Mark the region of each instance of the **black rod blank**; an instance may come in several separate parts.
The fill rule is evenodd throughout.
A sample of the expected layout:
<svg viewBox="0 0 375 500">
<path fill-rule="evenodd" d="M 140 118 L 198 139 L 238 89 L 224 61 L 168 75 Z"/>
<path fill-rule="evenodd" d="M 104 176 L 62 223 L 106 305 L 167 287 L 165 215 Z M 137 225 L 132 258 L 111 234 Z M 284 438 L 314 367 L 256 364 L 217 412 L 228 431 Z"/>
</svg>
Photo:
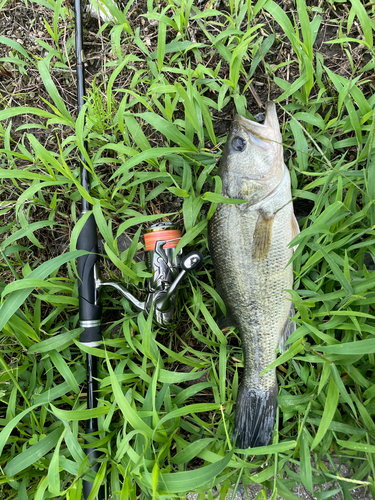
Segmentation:
<svg viewBox="0 0 375 500">
<path fill-rule="evenodd" d="M 81 0 L 75 0 L 75 33 L 76 55 L 76 64 L 77 86 L 77 96 L 78 111 L 79 113 L 84 104 L 85 88 L 85 77 L 83 45 L 83 32 L 82 17 Z M 81 184 L 88 193 L 90 189 L 89 180 L 89 171 L 85 168 L 86 164 L 86 161 L 82 153 L 80 153 L 81 163 Z M 90 209 L 88 202 L 83 197 L 82 202 L 82 211 L 83 213 Z"/>
<path fill-rule="evenodd" d="M 77 249 L 89 251 L 91 253 L 78 258 L 77 262 L 79 302 L 79 314 L 80 326 L 84 328 L 80 336 L 80 342 L 94 348 L 102 339 L 100 322 L 101 318 L 101 306 L 99 302 L 99 294 L 96 284 L 96 268 L 98 261 L 98 247 L 97 230 L 93 214 L 90 214 L 83 227 L 77 241 Z M 85 92 L 85 77 L 83 55 L 83 34 L 81 0 L 75 0 L 75 30 L 77 89 L 78 112 L 83 108 Z M 87 409 L 97 408 L 97 357 L 87 354 L 86 358 L 87 372 Z M 90 189 L 89 174 L 84 154 L 80 153 L 81 167 L 81 184 L 89 194 Z M 86 421 L 86 434 L 96 434 L 98 430 L 98 423 L 96 418 Z M 100 455 L 99 451 L 92 447 L 84 449 L 91 462 L 96 462 Z M 83 480 L 83 497 L 87 499 L 93 487 L 93 483 Z M 94 500 L 105 500 L 105 488 L 103 484 Z M 90 204 L 82 197 L 82 215 L 91 209 Z M 97 472 L 99 468 L 99 462 L 93 466 L 93 470 Z"/>
</svg>

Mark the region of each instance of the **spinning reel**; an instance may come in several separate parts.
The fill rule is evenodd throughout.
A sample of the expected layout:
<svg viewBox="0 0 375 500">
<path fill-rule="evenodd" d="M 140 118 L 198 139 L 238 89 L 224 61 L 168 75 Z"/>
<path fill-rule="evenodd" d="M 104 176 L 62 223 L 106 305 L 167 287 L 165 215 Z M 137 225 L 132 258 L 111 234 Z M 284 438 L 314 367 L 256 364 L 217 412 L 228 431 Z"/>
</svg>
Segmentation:
<svg viewBox="0 0 375 500">
<path fill-rule="evenodd" d="M 121 283 L 111 282 L 102 282 L 97 278 L 95 287 L 110 286 L 117 290 L 132 304 L 139 310 L 149 313 L 153 311 L 155 320 L 160 326 L 165 328 L 172 324 L 174 319 L 176 292 L 186 273 L 197 269 L 204 259 L 200 252 L 194 251 L 183 257 L 181 250 L 173 260 L 174 251 L 181 237 L 181 229 L 173 223 L 164 222 L 155 224 L 145 230 L 144 234 L 147 266 L 152 275 L 147 284 L 147 297 L 145 301 L 140 301 L 129 292 Z"/>
</svg>

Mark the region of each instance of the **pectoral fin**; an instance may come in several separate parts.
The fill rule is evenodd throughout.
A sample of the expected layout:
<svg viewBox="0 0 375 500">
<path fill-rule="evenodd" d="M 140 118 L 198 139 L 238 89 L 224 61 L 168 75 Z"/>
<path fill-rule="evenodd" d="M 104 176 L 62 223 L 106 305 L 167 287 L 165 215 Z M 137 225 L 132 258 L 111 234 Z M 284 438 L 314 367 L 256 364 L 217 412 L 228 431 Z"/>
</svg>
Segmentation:
<svg viewBox="0 0 375 500">
<path fill-rule="evenodd" d="M 254 261 L 260 261 L 264 260 L 267 256 L 269 252 L 271 244 L 273 222 L 274 220 L 274 215 L 268 215 L 262 211 L 259 216 L 255 229 L 253 237 L 253 243 L 252 256 Z"/>
</svg>

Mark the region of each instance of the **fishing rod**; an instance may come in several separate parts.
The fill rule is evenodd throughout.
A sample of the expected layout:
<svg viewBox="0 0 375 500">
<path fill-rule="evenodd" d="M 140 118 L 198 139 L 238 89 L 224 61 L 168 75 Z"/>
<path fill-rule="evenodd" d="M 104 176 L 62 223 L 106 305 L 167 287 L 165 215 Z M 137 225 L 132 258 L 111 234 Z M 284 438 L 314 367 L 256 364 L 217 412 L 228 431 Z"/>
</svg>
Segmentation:
<svg viewBox="0 0 375 500">
<path fill-rule="evenodd" d="M 79 323 L 83 330 L 80 336 L 80 342 L 89 347 L 96 347 L 102 339 L 101 330 L 101 314 L 102 310 L 99 300 L 99 289 L 96 284 L 98 258 L 99 260 L 97 230 L 94 216 L 91 212 L 79 235 L 77 242 L 77 250 L 84 250 L 90 252 L 90 254 L 79 257 L 77 261 L 79 305 Z M 83 33 L 81 0 L 75 0 L 75 36 L 78 114 L 84 105 L 85 87 L 85 72 L 83 58 Z M 86 354 L 87 384 L 87 409 L 97 408 L 97 358 L 90 354 Z M 80 152 L 81 168 L 81 183 L 86 192 L 90 193 L 90 180 L 86 160 L 82 152 Z M 88 447 L 84 449 L 89 458 L 90 462 L 95 462 L 92 469 L 97 472 L 100 465 L 97 461 L 101 454 L 94 448 Z M 98 422 L 96 418 L 92 418 L 86 421 L 85 435 L 94 435 L 98 433 Z M 94 483 L 83 480 L 83 495 L 85 500 L 89 497 Z M 82 197 L 81 216 L 91 210 L 91 206 L 84 197 Z M 105 485 L 101 485 L 95 500 L 105 500 Z M 84 145 L 86 151 L 88 146 Z"/>
<path fill-rule="evenodd" d="M 166 329 L 174 322 L 176 295 L 178 288 L 186 274 L 198 268 L 203 260 L 202 253 L 195 251 L 183 257 L 180 250 L 175 256 L 175 250 L 181 237 L 180 227 L 171 222 L 158 223 L 145 230 L 144 235 L 147 265 L 152 276 L 147 283 L 147 294 L 145 302 L 140 301 L 129 292 L 122 283 L 100 281 L 98 270 L 98 243 L 97 230 L 94 216 L 91 212 L 82 229 L 77 240 L 77 250 L 83 250 L 91 253 L 78 258 L 77 263 L 79 303 L 79 323 L 83 330 L 80 336 L 80 342 L 89 347 L 97 347 L 102 340 L 101 327 L 100 287 L 105 286 L 113 287 L 140 311 L 154 315 L 154 319 L 161 328 Z M 75 0 L 75 17 L 76 61 L 78 112 L 83 108 L 85 94 L 85 77 L 83 57 L 83 36 L 81 0 Z M 87 353 L 86 357 L 87 377 L 87 409 L 97 408 L 97 357 Z M 90 180 L 86 159 L 80 151 L 81 169 L 81 183 L 86 192 L 90 193 Z M 88 447 L 84 449 L 93 465 L 92 470 L 96 473 L 99 469 L 100 452 L 93 447 Z M 87 420 L 85 431 L 86 435 L 96 436 L 99 432 L 97 418 Z M 83 480 L 83 497 L 87 499 L 93 487 L 93 483 Z M 106 485 L 102 484 L 94 500 L 106 500 Z M 83 196 L 81 216 L 91 210 L 90 205 Z M 88 147 L 84 142 L 86 152 Z"/>
</svg>

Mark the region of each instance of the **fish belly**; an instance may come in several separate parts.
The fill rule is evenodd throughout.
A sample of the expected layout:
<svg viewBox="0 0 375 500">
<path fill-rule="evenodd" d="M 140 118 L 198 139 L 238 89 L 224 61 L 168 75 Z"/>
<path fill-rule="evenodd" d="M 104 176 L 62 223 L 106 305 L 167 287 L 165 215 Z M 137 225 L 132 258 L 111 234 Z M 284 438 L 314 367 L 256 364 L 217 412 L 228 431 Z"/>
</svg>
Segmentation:
<svg viewBox="0 0 375 500">
<path fill-rule="evenodd" d="M 293 208 L 291 203 L 284 203 L 287 199 L 287 194 L 274 202 L 280 206 L 270 208 L 275 212 L 270 237 L 270 242 L 267 254 L 261 259 L 254 259 L 255 232 L 260 216 L 259 207 L 246 209 L 236 205 L 220 205 L 210 222 L 209 229 L 210 246 L 215 269 L 218 287 L 228 310 L 239 330 L 244 357 L 244 372 L 237 399 L 235 427 L 236 445 L 241 448 L 266 445 L 270 439 L 274 425 L 277 402 L 277 386 L 275 369 L 261 376 L 261 372 L 277 358 L 275 352 L 288 315 L 290 306 L 289 295 L 286 289 L 292 289 L 293 283 L 292 267 L 287 265 L 293 251 L 287 247 L 292 238 L 292 224 Z"/>
</svg>

